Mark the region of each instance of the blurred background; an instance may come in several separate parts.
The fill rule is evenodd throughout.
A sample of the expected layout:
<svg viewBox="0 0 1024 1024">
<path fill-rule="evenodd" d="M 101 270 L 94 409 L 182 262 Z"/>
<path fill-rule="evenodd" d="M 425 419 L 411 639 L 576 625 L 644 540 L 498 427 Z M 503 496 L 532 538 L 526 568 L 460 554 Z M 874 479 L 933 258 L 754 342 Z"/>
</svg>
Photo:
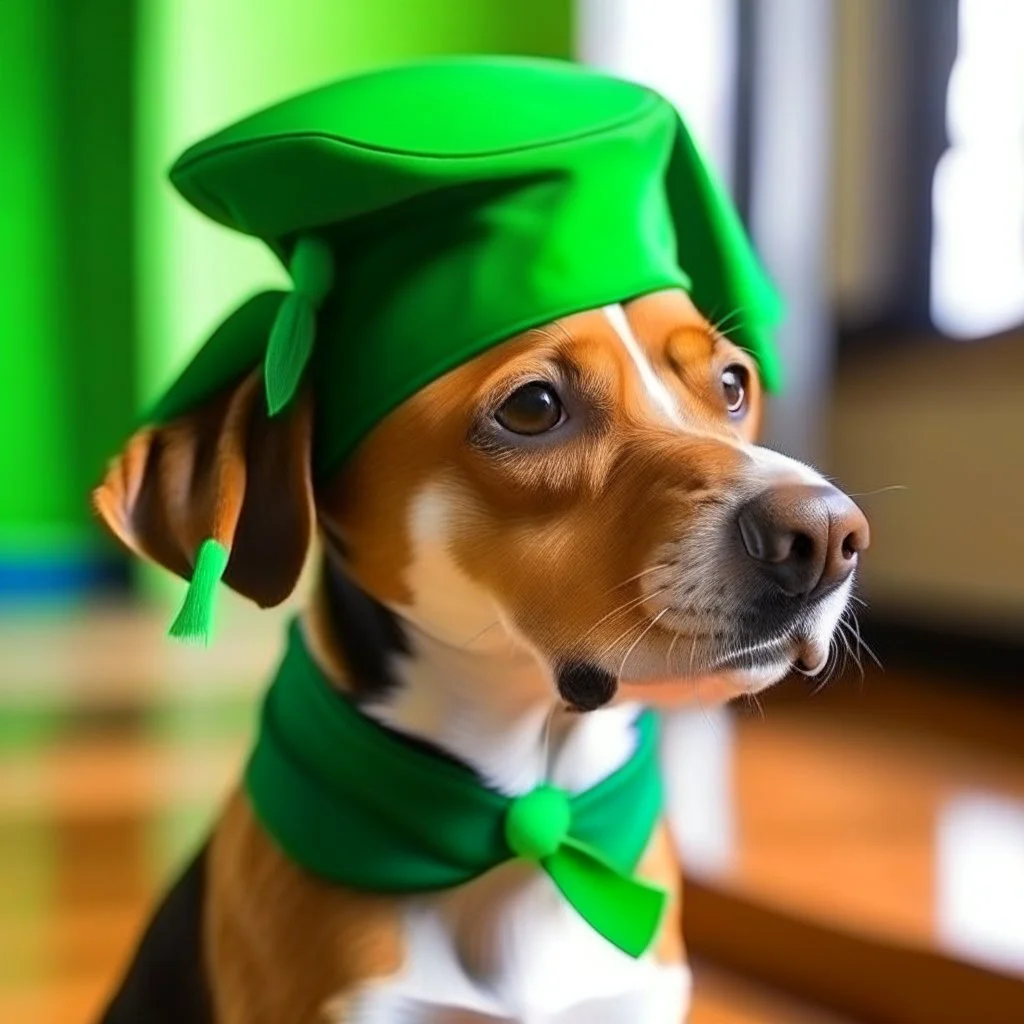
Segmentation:
<svg viewBox="0 0 1024 1024">
<path fill-rule="evenodd" d="M 704 709 L 676 722 L 689 760 L 674 789 L 688 869 L 687 938 L 698 968 L 695 1023 L 851 1020 L 966 1024 L 1024 1020 L 1024 5 L 1018 0 L 116 0 L 8 0 L 0 11 L 0 224 L 0 727 L 0 1021 L 87 1021 L 116 977 L 151 901 L 207 827 L 244 754 L 255 699 L 281 644 L 280 618 L 225 599 L 219 641 L 209 653 L 178 649 L 162 638 L 180 583 L 130 564 L 92 521 L 88 493 L 140 413 L 224 315 L 252 290 L 286 281 L 266 249 L 204 220 L 171 192 L 165 171 L 183 147 L 256 108 L 336 76 L 428 53 L 535 53 L 587 62 L 654 86 L 677 104 L 726 181 L 790 309 L 782 335 L 788 387 L 769 412 L 768 442 L 820 466 L 860 500 L 874 528 L 856 623 L 849 622 L 832 681 L 818 692 L 791 679 L 750 707 Z"/>
</svg>

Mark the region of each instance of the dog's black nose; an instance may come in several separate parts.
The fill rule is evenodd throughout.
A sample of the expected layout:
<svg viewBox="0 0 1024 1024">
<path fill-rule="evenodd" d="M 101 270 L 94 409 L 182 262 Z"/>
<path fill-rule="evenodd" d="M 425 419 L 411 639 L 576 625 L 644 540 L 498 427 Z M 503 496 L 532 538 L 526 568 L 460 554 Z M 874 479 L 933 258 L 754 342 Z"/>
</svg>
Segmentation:
<svg viewBox="0 0 1024 1024">
<path fill-rule="evenodd" d="M 820 596 L 844 581 L 855 568 L 858 555 L 868 547 L 870 534 L 867 520 L 854 502 L 839 490 L 829 485 L 783 484 L 765 490 L 742 506 L 738 515 L 738 533 L 747 555 L 757 563 L 762 573 L 784 594 L 796 597 Z"/>
</svg>

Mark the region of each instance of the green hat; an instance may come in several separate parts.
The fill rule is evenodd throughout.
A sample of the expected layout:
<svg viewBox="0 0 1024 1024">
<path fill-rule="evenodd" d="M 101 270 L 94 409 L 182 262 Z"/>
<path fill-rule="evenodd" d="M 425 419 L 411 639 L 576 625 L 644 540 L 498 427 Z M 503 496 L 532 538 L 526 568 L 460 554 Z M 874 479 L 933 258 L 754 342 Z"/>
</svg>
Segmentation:
<svg viewBox="0 0 1024 1024">
<path fill-rule="evenodd" d="M 294 291 L 256 295 L 219 328 L 150 415 L 154 423 L 174 419 L 263 363 L 269 413 L 285 408 L 304 378 L 315 393 L 314 472 L 321 479 L 336 469 L 380 419 L 426 384 L 510 336 L 553 319 L 674 286 L 685 288 L 704 316 L 737 322 L 730 335 L 757 359 L 766 387 L 776 389 L 781 373 L 771 331 L 782 315 L 778 296 L 762 270 L 730 201 L 673 107 L 652 90 L 573 64 L 538 59 L 483 57 L 433 60 L 344 79 L 262 111 L 189 148 L 173 166 L 171 180 L 186 199 L 217 222 L 264 240 L 290 269 Z M 209 593 L 227 559 L 223 550 L 209 558 Z M 195 620 L 209 619 L 202 600 Z"/>
</svg>

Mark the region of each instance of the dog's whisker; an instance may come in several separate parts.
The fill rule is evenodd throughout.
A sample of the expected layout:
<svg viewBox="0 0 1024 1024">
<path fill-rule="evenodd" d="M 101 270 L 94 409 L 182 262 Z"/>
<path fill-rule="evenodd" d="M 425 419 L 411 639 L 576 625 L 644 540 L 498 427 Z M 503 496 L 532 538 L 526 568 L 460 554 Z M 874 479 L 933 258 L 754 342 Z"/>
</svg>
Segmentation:
<svg viewBox="0 0 1024 1024">
<path fill-rule="evenodd" d="M 859 624 L 852 609 L 848 609 L 844 616 L 844 625 L 852 640 L 855 652 L 854 656 L 860 671 L 859 688 L 862 693 L 866 677 L 863 662 L 860 654 L 862 647 Z"/>
<path fill-rule="evenodd" d="M 681 634 L 678 632 L 674 632 L 670 643 L 666 657 L 666 670 L 669 675 L 674 675 L 674 671 L 672 665 L 672 655 L 675 647 Z"/>
<path fill-rule="evenodd" d="M 649 595 L 642 595 L 620 605 L 600 618 L 584 633 L 575 639 L 577 645 L 581 643 L 603 624 L 613 618 L 625 613 L 642 604 L 650 598 L 658 596 L 668 590 L 667 586 L 654 591 Z"/>
<path fill-rule="evenodd" d="M 852 611 L 848 611 L 841 620 L 838 627 L 843 631 L 844 642 L 848 633 L 853 642 L 852 644 L 846 641 L 851 650 L 851 654 L 858 668 L 862 683 L 865 676 L 862 660 L 859 653 L 859 628 L 857 626 L 856 619 Z M 849 619 L 845 618 L 849 614 Z M 858 633 L 854 633 L 856 629 Z"/>
<path fill-rule="evenodd" d="M 693 675 L 694 663 L 696 651 L 696 643 L 692 640 L 691 640 L 689 661 L 688 659 L 687 678 L 693 680 Z"/>
<path fill-rule="evenodd" d="M 853 646 L 850 642 L 846 629 L 841 623 L 837 630 L 837 634 L 843 645 L 843 661 L 841 670 L 841 674 L 845 675 L 849 662 L 852 661 L 857 667 L 859 673 L 863 678 L 863 670 Z"/>
<path fill-rule="evenodd" d="M 710 715 L 704 702 L 701 698 L 698 690 L 697 698 L 697 702 L 705 722 L 707 723 L 716 737 L 720 735 L 714 720 Z"/>
<path fill-rule="evenodd" d="M 841 618 L 837 625 L 836 633 L 843 645 L 843 659 L 840 672 L 845 673 L 848 662 L 851 658 L 856 662 L 856 656 L 848 638 L 845 624 Z"/>
<path fill-rule="evenodd" d="M 633 652 L 637 646 L 650 631 L 656 626 L 658 622 L 670 609 L 665 608 L 655 616 L 643 631 L 632 643 L 621 661 L 617 675 L 620 679 L 622 675 L 629 657 Z"/>
<path fill-rule="evenodd" d="M 669 563 L 659 563 L 659 564 L 649 567 L 608 589 L 605 594 L 611 593 L 639 579 L 658 571 L 665 569 L 669 567 Z"/>
<path fill-rule="evenodd" d="M 910 489 L 909 485 L 896 484 L 884 486 L 864 492 L 852 492 L 847 495 L 852 498 L 860 498 L 871 497 L 885 493 L 897 491 L 906 491 Z"/>
<path fill-rule="evenodd" d="M 836 661 L 838 661 L 838 657 L 835 653 L 837 649 L 834 639 L 830 641 L 825 666 L 821 673 L 821 678 L 811 692 L 812 697 L 816 696 L 825 688 L 831 677 L 831 669 L 834 656 Z"/>
<path fill-rule="evenodd" d="M 829 648 L 826 657 L 825 665 L 820 674 L 820 678 L 816 685 L 811 692 L 812 697 L 817 695 L 823 690 L 830 680 L 834 662 L 838 660 L 837 649 L 834 638 L 829 641 Z"/>
<path fill-rule="evenodd" d="M 853 622 L 856 632 L 857 639 L 859 647 L 865 651 L 879 669 L 884 671 L 884 667 L 880 660 L 872 649 L 862 637 L 860 627 L 858 620 L 854 616 Z"/>
<path fill-rule="evenodd" d="M 461 645 L 463 649 L 468 649 L 488 632 L 501 624 L 500 620 L 496 619 L 494 621 L 467 640 L 464 644 Z"/>
<path fill-rule="evenodd" d="M 709 322 L 711 329 L 717 333 L 724 334 L 729 330 L 733 330 L 743 325 L 744 321 L 737 319 L 746 314 L 747 310 L 743 307 L 737 307 L 719 316 L 713 316 L 709 318 Z"/>
<path fill-rule="evenodd" d="M 632 633 L 636 629 L 644 627 L 644 622 L 632 624 L 600 652 L 596 660 L 600 663 L 603 662 L 604 658 L 615 650 L 619 643 Z"/>
<path fill-rule="evenodd" d="M 830 641 L 830 649 L 834 648 L 836 652 L 836 675 L 840 676 L 845 673 L 849 660 L 849 646 L 841 631 L 837 629 L 836 634 Z"/>
<path fill-rule="evenodd" d="M 724 337 L 728 338 L 730 333 L 742 329 L 752 322 L 747 318 L 740 315 L 741 311 L 736 311 L 732 318 L 727 317 L 723 318 L 720 324 L 712 325 L 712 329 L 718 334 Z"/>
<path fill-rule="evenodd" d="M 756 708 L 760 718 L 764 720 L 766 717 L 763 707 L 757 695 L 751 692 L 746 694 L 745 696 L 748 702 Z"/>
</svg>

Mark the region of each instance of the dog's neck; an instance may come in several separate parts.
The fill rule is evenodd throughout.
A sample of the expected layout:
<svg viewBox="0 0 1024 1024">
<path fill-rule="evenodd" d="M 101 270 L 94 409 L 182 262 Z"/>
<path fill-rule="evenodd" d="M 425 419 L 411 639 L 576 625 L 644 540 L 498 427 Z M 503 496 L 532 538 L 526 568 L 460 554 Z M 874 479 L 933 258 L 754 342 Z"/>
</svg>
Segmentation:
<svg viewBox="0 0 1024 1024">
<path fill-rule="evenodd" d="M 624 763 L 634 751 L 635 735 L 632 724 L 639 709 L 634 705 L 617 705 L 584 714 L 568 709 L 560 698 L 550 670 L 534 651 L 502 625 L 495 626 L 484 642 L 459 645 L 439 637 L 402 613 L 386 609 L 359 589 L 343 572 L 333 567 L 324 574 L 323 603 L 327 612 L 317 631 L 329 630 L 332 647 L 344 663 L 345 681 L 364 712 L 387 727 L 437 749 L 471 767 L 489 787 L 513 796 L 526 792 L 545 781 L 575 792 L 591 787 Z"/>
</svg>

